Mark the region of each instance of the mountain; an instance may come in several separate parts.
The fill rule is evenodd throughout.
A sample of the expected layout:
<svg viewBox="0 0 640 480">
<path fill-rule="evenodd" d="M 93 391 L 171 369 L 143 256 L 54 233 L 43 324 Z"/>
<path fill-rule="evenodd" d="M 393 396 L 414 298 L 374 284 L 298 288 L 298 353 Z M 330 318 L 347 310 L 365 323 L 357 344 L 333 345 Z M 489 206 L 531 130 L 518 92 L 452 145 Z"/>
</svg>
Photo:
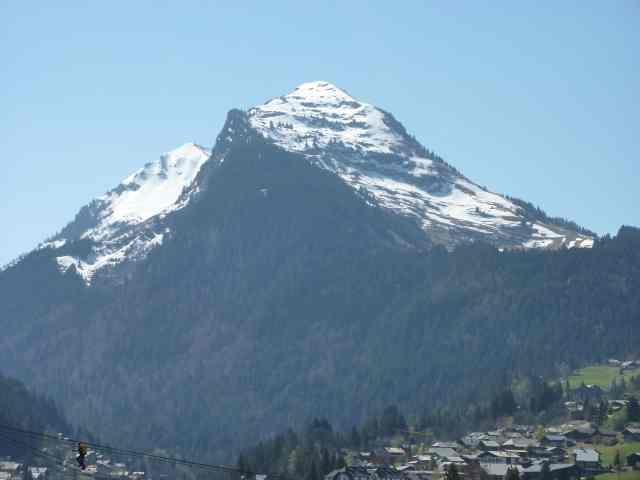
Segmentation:
<svg viewBox="0 0 640 480">
<path fill-rule="evenodd" d="M 570 222 L 551 218 L 528 203 L 491 192 L 468 179 L 438 156 L 418 143 L 392 115 L 371 105 L 357 101 L 342 90 L 326 82 L 312 82 L 303 84 L 287 95 L 273 99 L 248 111 L 248 128 L 286 151 L 299 154 L 308 162 L 337 176 L 356 191 L 367 196 L 367 200 L 415 222 L 424 232 L 429 241 L 450 248 L 466 242 L 481 241 L 508 248 L 527 248 L 592 247 L 595 234 Z M 61 272 L 72 268 L 88 285 L 103 278 L 110 280 L 121 278 L 131 271 L 131 264 L 143 258 L 168 235 L 166 216 L 187 206 L 202 185 L 195 177 L 210 158 L 209 150 L 195 144 L 186 144 L 164 155 L 128 177 L 118 186 L 81 209 L 73 221 L 40 247 L 57 251 L 56 261 Z M 84 245 L 81 255 L 66 255 L 63 248 L 70 243 L 83 241 Z M 226 138 L 231 139 L 235 132 L 225 131 Z M 219 147 L 215 163 L 223 158 Z"/>
<path fill-rule="evenodd" d="M 242 447 L 291 425 L 301 425 L 310 415 L 328 417 L 335 425 L 350 425 L 394 402 L 407 412 L 486 399 L 513 374 L 551 375 L 590 361 L 637 351 L 640 321 L 640 231 L 626 226 L 614 238 L 595 239 L 591 248 L 522 248 L 523 243 L 536 240 L 534 224 L 562 234 L 565 246 L 590 245 L 590 235 L 566 221 L 553 220 L 523 202 L 495 196 L 525 220 L 514 227 L 496 221 L 486 232 L 456 217 L 434 226 L 446 200 L 486 198 L 458 189 L 467 180 L 441 160 L 420 154 L 420 148 L 388 114 L 363 104 L 340 106 L 326 112 L 331 129 L 315 115 L 301 115 L 318 108 L 321 100 L 309 94 L 289 119 L 267 112 L 273 101 L 250 111 L 231 110 L 211 152 L 190 144 L 139 171 L 121 185 L 83 209 L 73 222 L 47 242 L 0 272 L 0 363 L 7 373 L 54 397 L 78 426 L 85 426 L 108 442 L 138 448 L 171 448 L 186 456 L 230 460 Z M 392 185 L 411 185 L 422 193 L 406 197 L 412 209 L 386 204 L 381 192 L 361 179 L 386 176 Z M 414 157 L 444 174 L 412 175 Z M 339 127 L 340 113 L 354 108 L 362 113 Z M 318 129 L 306 143 L 298 140 L 304 128 Z M 313 83 L 302 91 L 336 88 Z M 403 191 L 387 189 L 388 198 Z M 434 223 L 416 221 L 419 214 Z"/>
</svg>

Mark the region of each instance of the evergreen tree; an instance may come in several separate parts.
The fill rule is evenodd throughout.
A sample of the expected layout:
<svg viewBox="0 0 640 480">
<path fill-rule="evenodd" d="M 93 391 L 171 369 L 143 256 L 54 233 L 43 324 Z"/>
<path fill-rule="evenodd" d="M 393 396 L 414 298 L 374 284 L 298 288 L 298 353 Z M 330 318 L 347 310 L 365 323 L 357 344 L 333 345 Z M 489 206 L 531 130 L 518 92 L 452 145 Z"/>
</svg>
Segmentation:
<svg viewBox="0 0 640 480">
<path fill-rule="evenodd" d="M 552 477 L 550 469 L 548 462 L 545 461 L 542 465 L 541 470 L 540 480 L 552 480 Z"/>
<path fill-rule="evenodd" d="M 508 468 L 505 476 L 505 480 L 518 480 L 520 479 L 519 470 L 515 467 L 512 467 Z"/>
<path fill-rule="evenodd" d="M 323 446 L 321 456 L 321 463 L 320 472 L 323 476 L 330 472 L 331 471 L 333 466 L 329 452 L 327 448 Z"/>
<path fill-rule="evenodd" d="M 613 462 L 614 468 L 618 471 L 620 470 L 621 464 L 621 459 L 620 452 L 621 451 L 617 450 L 616 451 Z"/>
<path fill-rule="evenodd" d="M 457 468 L 455 464 L 451 463 L 447 468 L 445 474 L 446 480 L 460 480 L 460 477 Z"/>
<path fill-rule="evenodd" d="M 353 448 L 359 449 L 361 446 L 361 439 L 360 434 L 356 426 L 354 426 L 351 431 L 350 436 L 350 443 Z"/>
<path fill-rule="evenodd" d="M 310 466 L 309 471 L 306 477 L 309 480 L 321 480 L 321 476 L 318 470 L 317 464 L 315 460 L 312 460 Z"/>
<path fill-rule="evenodd" d="M 243 472 L 247 472 L 251 471 L 251 469 L 246 458 L 243 454 L 240 454 L 238 458 L 237 465 L 238 469 L 242 471 Z"/>
<path fill-rule="evenodd" d="M 633 422 L 640 421 L 640 406 L 638 400 L 635 396 L 631 396 L 627 405 L 627 420 Z"/>
</svg>

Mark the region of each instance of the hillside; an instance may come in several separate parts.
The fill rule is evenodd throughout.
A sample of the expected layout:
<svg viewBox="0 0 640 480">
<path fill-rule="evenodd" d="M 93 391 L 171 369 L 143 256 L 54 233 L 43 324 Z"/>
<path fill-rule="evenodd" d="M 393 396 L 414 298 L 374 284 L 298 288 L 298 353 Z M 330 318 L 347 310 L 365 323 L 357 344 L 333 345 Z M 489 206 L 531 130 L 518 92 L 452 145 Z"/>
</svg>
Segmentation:
<svg viewBox="0 0 640 480">
<path fill-rule="evenodd" d="M 0 375 L 0 424 L 29 430 L 59 432 L 67 432 L 72 429 L 59 409 L 51 399 L 35 394 L 27 389 L 22 383 L 17 380 Z M 0 457 L 9 456 L 18 459 L 30 459 L 30 453 L 18 445 L 13 444 L 7 437 L 8 433 L 3 430 L 0 434 Z M 39 439 L 30 439 L 36 447 L 39 443 Z"/>
</svg>

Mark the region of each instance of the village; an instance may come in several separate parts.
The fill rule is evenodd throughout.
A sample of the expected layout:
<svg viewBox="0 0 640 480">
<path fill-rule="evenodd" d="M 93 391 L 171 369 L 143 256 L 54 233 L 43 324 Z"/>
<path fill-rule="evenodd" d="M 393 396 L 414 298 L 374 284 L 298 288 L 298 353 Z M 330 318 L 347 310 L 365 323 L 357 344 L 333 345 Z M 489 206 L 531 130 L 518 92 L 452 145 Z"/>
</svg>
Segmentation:
<svg viewBox="0 0 640 480">
<path fill-rule="evenodd" d="M 457 441 L 437 441 L 426 447 L 420 443 L 407 443 L 400 446 L 388 446 L 355 454 L 349 466 L 332 472 L 325 476 L 325 480 L 431 480 L 439 478 L 466 478 L 476 480 L 502 480 L 507 478 L 568 480 L 593 477 L 609 472 L 634 472 L 637 476 L 624 478 L 640 478 L 640 424 L 629 424 L 621 433 L 601 429 L 589 422 L 577 421 L 541 430 L 540 426 L 522 425 L 513 425 L 486 432 L 472 432 Z M 608 462 L 600 451 L 604 445 L 609 450 L 617 445 L 637 446 L 638 450 L 618 458 L 618 465 Z"/>
</svg>

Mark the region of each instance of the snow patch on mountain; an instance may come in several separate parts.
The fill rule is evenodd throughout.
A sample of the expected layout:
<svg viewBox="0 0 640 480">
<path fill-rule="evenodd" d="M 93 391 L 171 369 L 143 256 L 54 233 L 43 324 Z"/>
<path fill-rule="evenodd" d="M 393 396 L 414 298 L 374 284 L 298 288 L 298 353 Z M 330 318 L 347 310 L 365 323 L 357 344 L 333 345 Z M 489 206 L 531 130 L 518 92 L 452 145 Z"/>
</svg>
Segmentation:
<svg viewBox="0 0 640 480">
<path fill-rule="evenodd" d="M 96 227 L 85 232 L 83 236 L 93 238 L 98 240 L 109 236 L 112 230 L 112 226 L 122 224 L 137 224 L 161 213 L 173 206 L 180 196 L 185 187 L 190 185 L 203 164 L 209 157 L 209 152 L 203 148 L 193 143 L 189 143 L 161 156 L 159 160 L 148 164 L 124 180 L 119 187 L 98 198 L 105 206 L 101 214 L 100 221 Z"/>
<path fill-rule="evenodd" d="M 186 188 L 191 185 L 202 166 L 211 157 L 208 150 L 194 143 L 188 143 L 161 156 L 157 161 L 149 163 L 125 179 L 119 186 L 93 201 L 81 210 L 76 219 L 51 240 L 42 244 L 39 248 L 61 249 L 70 242 L 83 239 L 92 241 L 92 251 L 82 258 L 63 254 L 55 258 L 60 271 L 66 271 L 73 266 L 78 273 L 89 285 L 97 272 L 108 267 L 113 268 L 125 261 L 142 259 L 154 248 L 162 243 L 164 236 L 168 231 L 157 231 L 159 227 L 154 220 L 161 219 L 168 213 L 182 208 L 188 204 L 190 198 L 181 196 Z"/>
<path fill-rule="evenodd" d="M 344 91 L 329 83 L 320 81 L 302 84 L 288 95 L 270 100 L 263 105 L 249 110 L 251 125 L 287 150 L 303 152 L 313 148 L 324 148 L 338 142 L 348 147 L 361 151 L 393 154 L 402 144 L 402 138 L 385 123 L 385 114 L 374 106 L 357 101 Z"/>
<path fill-rule="evenodd" d="M 73 266 L 77 274 L 84 280 L 87 285 L 90 285 L 96 272 L 106 267 L 114 267 L 124 261 L 137 261 L 143 258 L 154 248 L 162 243 L 164 237 L 163 233 L 153 233 L 142 236 L 136 236 L 130 241 L 119 244 L 116 242 L 110 242 L 99 246 L 87 259 L 83 260 L 77 257 L 67 255 L 56 257 L 56 261 L 61 272 L 66 272 L 69 268 Z"/>
</svg>

